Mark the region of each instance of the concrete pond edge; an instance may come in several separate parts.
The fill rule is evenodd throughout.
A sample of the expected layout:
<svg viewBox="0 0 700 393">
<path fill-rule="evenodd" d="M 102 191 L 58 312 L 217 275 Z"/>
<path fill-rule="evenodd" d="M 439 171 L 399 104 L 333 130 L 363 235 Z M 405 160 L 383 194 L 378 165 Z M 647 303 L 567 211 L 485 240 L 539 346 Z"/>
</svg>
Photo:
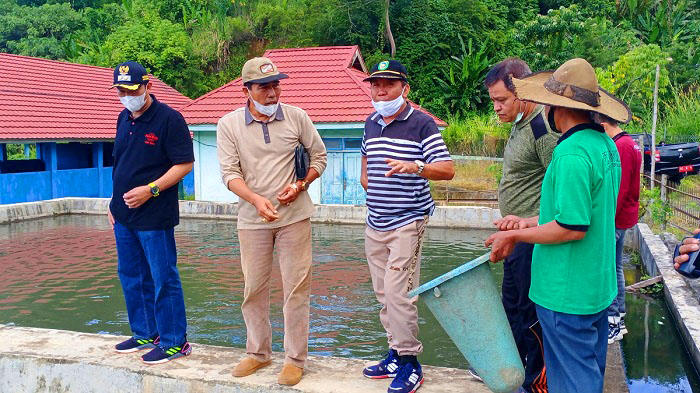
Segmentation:
<svg viewBox="0 0 700 393">
<path fill-rule="evenodd" d="M 0 205 L 0 224 L 67 214 L 106 214 L 109 198 L 60 198 L 50 200 L 24 203 Z M 434 213 L 429 222 L 429 227 L 446 228 L 460 228 L 493 229 L 493 221 L 501 217 L 498 209 L 474 206 L 437 206 Z M 197 201 L 180 201 L 180 212 L 181 218 L 197 218 L 227 220 L 235 220 L 237 212 L 237 203 Z M 316 206 L 312 221 L 316 223 L 363 224 L 367 213 L 365 206 L 342 205 L 327 205 L 321 204 Z"/>
<path fill-rule="evenodd" d="M 643 264 L 648 273 L 653 276 L 658 275 L 663 276 L 664 290 L 664 295 L 670 311 L 682 339 L 696 370 L 700 370 L 700 302 L 687 279 L 676 272 L 673 266 L 671 253 L 666 245 L 658 235 L 654 234 L 647 224 L 639 223 L 632 232 L 631 241 L 632 245 L 639 253 Z"/>
</svg>

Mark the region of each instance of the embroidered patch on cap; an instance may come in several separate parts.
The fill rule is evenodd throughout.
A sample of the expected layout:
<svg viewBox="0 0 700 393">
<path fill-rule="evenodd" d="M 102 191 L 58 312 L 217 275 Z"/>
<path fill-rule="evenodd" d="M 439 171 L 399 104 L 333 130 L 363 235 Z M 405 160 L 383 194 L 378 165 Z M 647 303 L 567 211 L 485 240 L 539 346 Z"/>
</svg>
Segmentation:
<svg viewBox="0 0 700 393">
<path fill-rule="evenodd" d="M 387 61 L 383 61 L 378 64 L 378 70 L 386 70 L 388 68 L 389 64 L 389 62 Z"/>
<path fill-rule="evenodd" d="M 268 63 L 267 63 L 260 66 L 260 71 L 264 74 L 266 74 L 274 72 L 274 67 L 272 64 Z"/>
</svg>

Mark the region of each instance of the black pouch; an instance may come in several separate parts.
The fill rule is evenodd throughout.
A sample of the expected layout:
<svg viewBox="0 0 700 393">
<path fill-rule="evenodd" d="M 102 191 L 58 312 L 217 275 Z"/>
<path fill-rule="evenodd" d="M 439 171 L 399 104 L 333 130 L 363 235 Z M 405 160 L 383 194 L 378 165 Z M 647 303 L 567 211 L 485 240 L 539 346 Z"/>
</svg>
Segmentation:
<svg viewBox="0 0 700 393">
<path fill-rule="evenodd" d="M 309 155 L 305 147 L 300 143 L 295 149 L 294 159 L 296 176 L 298 180 L 304 180 L 308 173 L 310 165 L 310 160 Z"/>
</svg>

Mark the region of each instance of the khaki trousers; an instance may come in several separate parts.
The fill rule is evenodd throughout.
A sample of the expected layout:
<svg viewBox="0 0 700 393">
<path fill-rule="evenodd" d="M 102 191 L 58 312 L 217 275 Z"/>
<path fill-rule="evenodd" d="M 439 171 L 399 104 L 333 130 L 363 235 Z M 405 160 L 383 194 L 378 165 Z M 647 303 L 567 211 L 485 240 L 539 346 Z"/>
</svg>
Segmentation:
<svg viewBox="0 0 700 393">
<path fill-rule="evenodd" d="M 271 344 L 272 336 L 269 316 L 270 300 L 270 283 L 273 260 L 273 252 L 276 248 L 280 266 L 284 296 L 283 312 L 284 318 L 284 338 L 285 362 L 299 367 L 303 367 L 308 351 L 310 286 L 312 269 L 311 234 L 310 219 L 278 228 L 270 229 L 238 230 L 241 254 L 241 263 L 245 281 L 244 300 L 241 307 L 247 330 L 246 353 L 259 361 L 268 361 L 272 354 Z"/>
<path fill-rule="evenodd" d="M 419 330 L 416 302 L 418 297 L 409 298 L 406 292 L 419 286 L 422 238 L 427 220 L 419 220 L 399 228 L 388 231 L 378 231 L 366 226 L 365 237 L 365 249 L 375 294 L 382 307 L 380 314 L 380 320 L 386 331 L 389 346 L 401 355 L 417 355 L 423 351 L 422 343 L 417 339 Z"/>
</svg>

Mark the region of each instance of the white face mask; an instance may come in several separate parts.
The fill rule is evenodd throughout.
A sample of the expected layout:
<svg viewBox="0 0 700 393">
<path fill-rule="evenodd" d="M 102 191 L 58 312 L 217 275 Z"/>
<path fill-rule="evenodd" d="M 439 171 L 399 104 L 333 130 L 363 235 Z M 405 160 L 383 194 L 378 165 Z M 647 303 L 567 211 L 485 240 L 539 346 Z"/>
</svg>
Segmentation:
<svg viewBox="0 0 700 393">
<path fill-rule="evenodd" d="M 269 105 L 263 105 L 259 103 L 253 99 L 249 89 L 249 98 L 253 103 L 257 111 L 262 114 L 268 117 L 269 117 L 276 113 L 277 110 L 279 105 L 279 100 L 277 103 Z"/>
<path fill-rule="evenodd" d="M 142 108 L 143 108 L 146 102 L 146 98 L 147 90 L 143 95 L 137 96 L 123 96 L 119 97 L 120 100 L 124 107 L 131 112 L 138 112 Z"/>
<path fill-rule="evenodd" d="M 518 123 L 523 117 L 524 115 L 524 111 L 520 111 L 522 112 L 518 112 L 518 113 L 514 122 L 514 123 Z M 519 106 L 519 110 L 520 109 L 522 105 L 522 100 Z"/>
<path fill-rule="evenodd" d="M 397 113 L 405 101 L 403 97 L 403 94 L 405 90 L 405 85 L 400 95 L 396 99 L 389 101 L 372 101 L 372 104 L 375 109 L 381 116 L 386 117 L 391 116 Z"/>
</svg>

